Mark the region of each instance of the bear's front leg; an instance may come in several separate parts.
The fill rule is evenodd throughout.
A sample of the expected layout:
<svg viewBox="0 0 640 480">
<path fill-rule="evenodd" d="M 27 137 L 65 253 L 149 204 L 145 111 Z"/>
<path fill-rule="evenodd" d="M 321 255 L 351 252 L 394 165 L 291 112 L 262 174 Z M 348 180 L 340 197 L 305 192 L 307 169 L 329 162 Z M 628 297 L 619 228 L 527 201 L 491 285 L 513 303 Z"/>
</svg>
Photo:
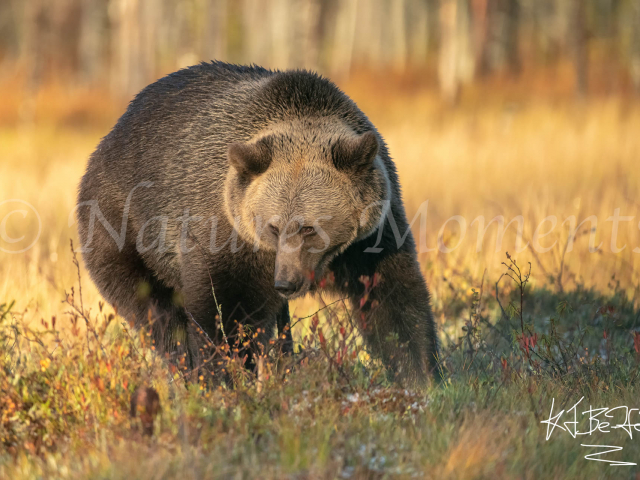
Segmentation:
<svg viewBox="0 0 640 480">
<path fill-rule="evenodd" d="M 393 374 L 395 379 L 403 383 L 424 385 L 434 378 L 439 379 L 437 333 L 430 305 L 430 295 L 413 253 L 408 251 L 396 251 L 377 258 L 372 257 L 372 261 L 367 263 L 375 268 L 367 269 L 367 274 L 356 277 L 358 270 L 351 270 L 351 278 L 347 283 L 343 292 L 349 295 L 364 338 L 372 354 L 380 358 Z"/>
<path fill-rule="evenodd" d="M 208 256 L 195 249 L 192 254 L 183 256 L 181 276 L 183 285 L 182 291 L 185 310 L 192 323 L 204 333 L 200 335 L 201 343 L 213 343 L 212 347 L 205 350 L 205 358 L 212 356 L 215 349 L 217 354 L 224 358 L 223 348 L 231 355 L 237 355 L 244 360 L 245 367 L 251 371 L 255 371 L 259 357 L 268 352 L 276 325 L 282 328 L 288 323 L 288 306 L 272 287 L 272 277 L 266 269 L 251 270 L 251 258 L 247 255 L 237 257 L 232 269 L 224 269 L 223 257 Z M 257 277 L 255 271 L 265 270 L 264 278 Z M 242 258 L 248 258 L 248 262 L 242 262 Z"/>
</svg>

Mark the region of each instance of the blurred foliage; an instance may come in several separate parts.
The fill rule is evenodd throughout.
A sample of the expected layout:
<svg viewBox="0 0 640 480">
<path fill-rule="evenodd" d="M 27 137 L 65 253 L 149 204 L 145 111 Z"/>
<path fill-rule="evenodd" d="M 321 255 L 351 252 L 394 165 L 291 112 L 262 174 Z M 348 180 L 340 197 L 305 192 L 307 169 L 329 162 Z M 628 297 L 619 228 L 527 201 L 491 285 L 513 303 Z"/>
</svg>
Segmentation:
<svg viewBox="0 0 640 480">
<path fill-rule="evenodd" d="M 605 74 L 620 88 L 631 85 L 640 88 L 640 34 L 637 27 L 640 17 L 639 0 L 238 0 L 10 0 L 0 3 L 0 59 L 7 72 L 19 67 L 31 92 L 54 78 L 67 84 L 110 86 L 115 94 L 129 96 L 160 75 L 191 64 L 214 59 L 239 63 L 254 63 L 273 68 L 311 68 L 341 79 L 357 69 L 391 72 L 422 72 L 439 81 L 444 96 L 454 101 L 463 85 L 479 78 L 506 73 L 516 76 L 568 60 L 574 65 L 576 90 L 583 95 L 588 91 L 589 77 Z"/>
</svg>

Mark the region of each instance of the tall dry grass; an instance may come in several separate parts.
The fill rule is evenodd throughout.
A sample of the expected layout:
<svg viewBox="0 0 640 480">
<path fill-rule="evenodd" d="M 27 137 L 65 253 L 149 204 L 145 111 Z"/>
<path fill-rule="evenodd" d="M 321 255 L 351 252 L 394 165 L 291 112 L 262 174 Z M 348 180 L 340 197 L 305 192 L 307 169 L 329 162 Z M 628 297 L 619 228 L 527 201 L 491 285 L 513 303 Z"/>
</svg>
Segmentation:
<svg viewBox="0 0 640 480">
<path fill-rule="evenodd" d="M 349 332 L 349 347 L 339 326 L 347 317 L 333 307 L 319 313 L 320 326 L 297 321 L 293 329 L 296 348 L 293 371 L 272 375 L 282 358 L 272 358 L 264 385 L 241 368 L 234 372 L 247 380 L 227 390 L 201 376 L 196 383 L 184 385 L 174 366 L 157 358 L 144 335 L 111 318 L 108 307 L 98 316 L 99 294 L 81 269 L 84 307 L 91 307 L 92 330 L 83 333 L 77 309 L 75 323 L 65 314 L 75 303 L 62 303 L 70 286 L 79 287 L 68 240 L 77 240 L 72 216 L 77 186 L 89 155 L 126 105 L 103 93 L 49 86 L 34 98 L 13 85 L 19 94 L 0 104 L 0 200 L 20 199 L 34 206 L 42 220 L 42 233 L 34 247 L 21 254 L 0 253 L 0 343 L 5 353 L 0 359 L 0 478 L 199 478 L 229 476 L 272 478 L 378 478 L 387 475 L 447 478 L 636 478 L 636 469 L 585 460 L 594 451 L 558 428 L 549 442 L 542 423 L 553 401 L 568 408 L 584 396 L 597 407 L 636 406 L 640 351 L 638 316 L 638 298 L 639 218 L 621 224 L 617 238 L 621 253 L 611 252 L 612 222 L 606 220 L 618 209 L 622 216 L 638 215 L 640 105 L 630 98 L 600 97 L 581 104 L 559 95 L 523 95 L 523 86 L 496 91 L 497 84 L 470 89 L 455 109 L 441 103 L 435 90 L 415 79 L 387 81 L 358 77 L 342 85 L 378 126 L 396 160 L 409 219 L 428 201 L 426 244 L 432 251 L 419 253 L 443 336 L 442 362 L 447 378 L 439 387 L 413 392 L 394 388 Z M 489 227 L 482 248 L 477 249 L 477 216 L 490 220 L 501 213 L 508 221 L 522 214 L 525 242 L 533 242 L 535 228 L 545 217 L 556 216 L 560 224 L 539 242 L 548 252 L 516 251 L 513 226 L 496 252 L 496 224 Z M 153 439 L 141 440 L 128 417 L 128 403 L 136 385 L 154 385 L 164 407 Z M 502 315 L 493 295 L 508 250 L 523 268 L 531 260 L 533 275 L 522 306 L 517 288 L 503 278 L 499 298 L 509 313 Z M 560 223 L 573 214 L 579 222 L 592 215 L 598 219 L 595 242 L 604 244 L 597 253 L 588 252 L 589 231 L 577 238 L 573 250 L 565 253 L 569 228 Z M 625 448 L 609 458 L 628 462 L 638 457 L 638 443 L 622 430 L 582 438 L 585 443 L 619 445 Z M 6 225 L 11 236 L 34 236 L 38 225 L 16 216 Z M 293 313 L 302 317 L 318 307 L 319 298 L 295 303 Z M 453 220 L 440 236 L 440 227 L 454 215 L 468 227 L 463 239 Z M 443 247 L 459 246 L 446 254 L 437 249 Z M 413 229 L 419 241 L 419 218 Z"/>
<path fill-rule="evenodd" d="M 342 86 L 371 118 L 387 141 L 397 165 L 409 219 L 427 202 L 426 245 L 431 251 L 419 253 L 433 295 L 436 311 L 444 313 L 451 298 L 479 285 L 484 273 L 487 284 L 494 282 L 505 251 L 516 252 L 515 224 L 508 229 L 500 248 L 496 250 L 497 224 L 489 226 L 479 249 L 477 216 L 484 216 L 486 224 L 498 214 L 508 222 L 520 214 L 524 219 L 524 243 L 532 242 L 536 227 L 549 215 L 559 220 L 552 232 L 538 241 L 548 252 L 536 252 L 531 246 L 517 256 L 534 264 L 533 286 L 568 290 L 580 284 L 606 290 L 614 277 L 631 296 L 639 284 L 640 234 L 638 219 L 620 224 L 616 244 L 627 247 L 620 253 L 611 252 L 612 221 L 606 221 L 618 208 L 622 216 L 635 216 L 639 213 L 640 174 L 637 165 L 640 154 L 640 107 L 630 98 L 601 97 L 585 103 L 549 96 L 529 99 L 521 95 L 496 93 L 491 85 L 471 90 L 456 109 L 442 104 L 435 90 L 416 81 L 385 83 L 360 76 Z M 77 189 L 87 158 L 125 106 L 125 102 L 111 99 L 103 92 L 70 89 L 52 84 L 35 97 L 24 91 L 0 106 L 0 199 L 22 199 L 35 206 L 42 219 L 42 235 L 33 248 L 22 254 L 0 253 L 0 298 L 17 300 L 18 308 L 28 308 L 33 318 L 61 315 L 63 289 L 75 280 L 67 242 L 76 238 L 75 225 L 69 225 Z M 592 215 L 597 218 L 596 245 L 603 243 L 598 253 L 589 252 L 589 234 L 577 237 L 572 251 L 564 253 L 570 227 L 561 223 L 573 214 L 578 223 Z M 88 281 L 84 293 L 89 305 L 96 305 L 100 296 Z M 304 314 L 317 305 L 316 301 L 297 302 L 296 313 Z M 441 227 L 453 216 L 460 216 L 466 225 L 466 233 L 462 239 L 459 221 L 452 219 L 442 232 Z M 420 217 L 412 225 L 417 241 L 420 237 Z M 14 216 L 9 228 L 26 228 Z M 11 80 L 2 89 L 21 91 Z M 33 235 L 35 226 L 29 223 L 27 235 Z M 544 233 L 552 225 L 548 222 L 540 228 Z M 458 245 L 448 254 L 440 250 Z"/>
</svg>

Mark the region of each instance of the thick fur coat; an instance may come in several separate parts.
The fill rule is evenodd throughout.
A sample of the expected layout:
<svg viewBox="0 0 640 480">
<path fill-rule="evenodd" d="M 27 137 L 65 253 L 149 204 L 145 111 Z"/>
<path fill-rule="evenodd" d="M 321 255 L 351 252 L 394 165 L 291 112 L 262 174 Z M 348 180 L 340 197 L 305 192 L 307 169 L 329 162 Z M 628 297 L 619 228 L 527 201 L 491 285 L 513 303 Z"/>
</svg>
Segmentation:
<svg viewBox="0 0 640 480">
<path fill-rule="evenodd" d="M 178 342 L 187 346 L 190 361 L 197 362 L 197 348 L 189 324 L 196 323 L 216 342 L 222 341 L 215 321 L 220 305 L 225 333 L 233 332 L 238 323 L 261 328 L 260 340 L 267 342 L 277 327 L 282 333 L 289 320 L 288 300 L 321 289 L 350 300 L 370 350 L 383 361 L 398 378 L 422 384 L 437 371 L 437 336 L 429 301 L 429 294 L 417 261 L 414 241 L 406 221 L 397 174 L 382 137 L 358 107 L 331 82 L 309 71 L 278 71 L 216 63 L 201 64 L 169 75 L 143 89 L 92 155 L 80 186 L 78 216 L 84 261 L 101 294 L 124 316 L 143 324 L 153 316 L 153 334 L 157 345 L 166 352 L 173 352 Z"/>
</svg>

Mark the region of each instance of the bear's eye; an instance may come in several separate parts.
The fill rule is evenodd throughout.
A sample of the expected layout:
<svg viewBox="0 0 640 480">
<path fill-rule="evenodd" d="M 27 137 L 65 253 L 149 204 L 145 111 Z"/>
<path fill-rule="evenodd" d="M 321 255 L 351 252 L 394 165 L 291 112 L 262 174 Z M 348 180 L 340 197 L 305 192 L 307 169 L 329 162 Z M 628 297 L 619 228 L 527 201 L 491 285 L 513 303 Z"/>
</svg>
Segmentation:
<svg viewBox="0 0 640 480">
<path fill-rule="evenodd" d="M 303 236 L 307 236 L 314 235 L 316 232 L 314 227 L 312 226 L 306 226 L 301 228 L 301 233 Z"/>
<path fill-rule="evenodd" d="M 269 227 L 271 231 L 275 236 L 279 236 L 279 229 L 275 226 L 271 224 L 270 223 Z"/>
</svg>

